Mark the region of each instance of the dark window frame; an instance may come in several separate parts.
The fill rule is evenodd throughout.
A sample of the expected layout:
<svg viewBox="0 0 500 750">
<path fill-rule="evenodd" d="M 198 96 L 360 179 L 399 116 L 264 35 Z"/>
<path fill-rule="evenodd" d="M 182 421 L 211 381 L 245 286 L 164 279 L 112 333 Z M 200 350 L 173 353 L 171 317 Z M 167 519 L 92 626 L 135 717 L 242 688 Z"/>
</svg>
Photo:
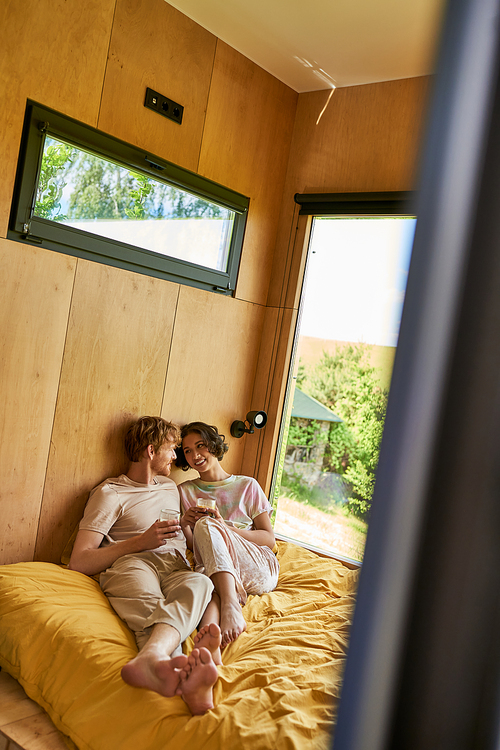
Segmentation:
<svg viewBox="0 0 500 750">
<path fill-rule="evenodd" d="M 300 207 L 297 215 L 312 217 L 307 240 L 307 253 L 302 277 L 299 281 L 300 291 L 298 311 L 293 338 L 291 355 L 287 367 L 287 384 L 281 412 L 277 445 L 275 453 L 269 498 L 275 498 L 278 475 L 278 469 L 285 431 L 286 414 L 291 394 L 293 378 L 293 370 L 297 352 L 302 313 L 302 309 L 314 219 L 327 217 L 352 218 L 416 218 L 417 191 L 358 192 L 346 193 L 295 193 L 294 200 Z M 361 567 L 361 562 L 344 556 L 339 553 L 321 549 L 322 554 L 344 562 L 353 567 Z M 308 547 L 305 543 L 295 540 L 289 540 L 300 546 Z"/>
<path fill-rule="evenodd" d="M 128 144 L 90 126 L 79 122 L 37 103 L 28 100 L 7 238 L 27 244 L 36 244 L 51 250 L 166 280 L 232 296 L 236 286 L 249 203 L 249 198 L 132 145 Z M 46 134 L 63 140 L 115 163 L 213 202 L 235 212 L 235 217 L 226 272 L 213 269 L 93 234 L 33 215 L 34 201 Z"/>
<path fill-rule="evenodd" d="M 294 197 L 295 202 L 300 206 L 299 215 L 305 215 L 317 217 L 328 216 L 355 216 L 359 217 L 378 216 L 382 217 L 387 216 L 400 217 L 416 215 L 415 203 L 416 199 L 415 191 L 386 191 L 382 192 L 325 193 L 321 194 L 296 193 Z"/>
</svg>

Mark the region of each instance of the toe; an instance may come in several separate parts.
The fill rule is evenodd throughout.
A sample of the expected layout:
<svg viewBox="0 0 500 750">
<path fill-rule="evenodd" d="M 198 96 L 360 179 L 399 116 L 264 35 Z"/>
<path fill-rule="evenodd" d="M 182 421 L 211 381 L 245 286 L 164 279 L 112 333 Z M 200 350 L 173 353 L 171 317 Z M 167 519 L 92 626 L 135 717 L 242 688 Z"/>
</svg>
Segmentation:
<svg viewBox="0 0 500 750">
<path fill-rule="evenodd" d="M 212 657 L 209 650 L 205 648 L 201 648 L 199 656 L 201 664 L 208 664 L 212 662 Z"/>
</svg>

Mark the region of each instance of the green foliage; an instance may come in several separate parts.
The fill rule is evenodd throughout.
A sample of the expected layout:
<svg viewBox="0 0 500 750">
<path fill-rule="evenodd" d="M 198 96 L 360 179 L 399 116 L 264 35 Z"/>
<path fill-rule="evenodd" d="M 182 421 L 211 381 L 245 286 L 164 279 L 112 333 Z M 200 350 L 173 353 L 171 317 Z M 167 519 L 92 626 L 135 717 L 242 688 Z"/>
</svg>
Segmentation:
<svg viewBox="0 0 500 750">
<path fill-rule="evenodd" d="M 37 198 L 35 208 L 35 215 L 42 218 L 50 219 L 54 221 L 64 221 L 67 217 L 60 213 L 62 192 L 66 184 L 64 178 L 69 164 L 71 164 L 75 152 L 74 148 L 68 145 L 47 139 L 48 145 L 45 150 L 41 166 L 37 191 Z"/>
<path fill-rule="evenodd" d="M 227 212 L 215 204 L 207 203 L 207 201 L 190 194 L 170 188 L 169 201 L 172 207 L 170 215 L 173 218 L 224 218 Z"/>
<path fill-rule="evenodd" d="M 318 424 L 316 420 L 305 420 L 294 417 L 291 417 L 288 436 L 288 444 L 296 446 L 312 446 L 318 443 Z"/>
<path fill-rule="evenodd" d="M 51 138 L 47 138 L 42 161 L 35 214 L 54 221 L 79 220 L 105 220 L 183 218 L 227 218 L 228 211 L 199 197 L 125 168 L 87 152 L 80 150 Z M 71 191 L 69 195 L 67 216 L 60 212 L 62 192 L 66 184 L 71 184 Z"/>
<path fill-rule="evenodd" d="M 285 490 L 285 495 L 291 499 L 300 501 L 306 505 L 310 505 L 328 513 L 337 513 L 340 508 L 334 496 L 314 486 L 309 486 L 304 484 L 300 476 L 294 474 L 290 475 L 284 473 L 282 477 L 281 486 L 282 488 L 281 493 Z"/>
<path fill-rule="evenodd" d="M 340 346 L 333 354 L 324 352 L 321 359 L 303 381 L 302 389 L 331 409 L 343 419 L 343 423 L 332 423 L 329 429 L 328 443 L 323 469 L 343 475 L 350 488 L 349 511 L 361 518 L 366 518 L 370 510 L 387 403 L 388 392 L 379 385 L 374 367 L 369 364 L 370 347 L 365 344 Z"/>
<path fill-rule="evenodd" d="M 307 371 L 305 366 L 301 359 L 299 359 L 298 369 L 296 379 L 296 386 L 302 389 L 302 385 L 307 377 Z"/>
<path fill-rule="evenodd" d="M 74 188 L 70 200 L 69 217 L 76 219 L 125 219 L 204 218 L 224 217 L 224 210 L 214 204 L 210 204 L 202 199 L 166 184 L 158 182 L 145 175 L 134 172 L 80 151 L 79 157 L 73 167 L 73 180 Z"/>
<path fill-rule="evenodd" d="M 133 206 L 129 208 L 125 208 L 125 212 L 127 217 L 135 219 L 142 219 L 146 218 L 146 202 L 148 198 L 154 191 L 154 184 L 144 175 L 134 173 L 137 184 L 137 189 L 130 189 L 128 195 L 132 202 L 133 200 Z"/>
</svg>

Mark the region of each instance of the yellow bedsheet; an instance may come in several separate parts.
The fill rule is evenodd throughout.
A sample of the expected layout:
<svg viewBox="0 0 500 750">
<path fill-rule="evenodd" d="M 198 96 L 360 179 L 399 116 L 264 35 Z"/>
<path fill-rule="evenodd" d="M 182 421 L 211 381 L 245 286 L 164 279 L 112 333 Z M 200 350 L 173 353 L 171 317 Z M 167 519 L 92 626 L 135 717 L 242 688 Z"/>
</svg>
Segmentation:
<svg viewBox="0 0 500 750">
<path fill-rule="evenodd" d="M 334 561 L 323 559 L 295 545 L 279 542 L 280 579 L 276 591 L 259 597 L 250 596 L 244 610 L 248 630 L 225 650 L 214 693 L 215 709 L 202 716 L 193 717 L 180 697 L 164 698 L 152 692 L 128 686 L 121 680 L 120 669 L 136 653 L 135 640 L 125 624 L 116 616 L 95 581 L 79 573 L 49 563 L 22 563 L 0 567 L 0 666 L 18 680 L 28 695 L 45 708 L 58 728 L 82 750 L 224 750 L 247 748 L 253 750 L 327 749 L 336 713 L 358 573 Z M 193 646 L 189 638 L 186 653 Z"/>
</svg>

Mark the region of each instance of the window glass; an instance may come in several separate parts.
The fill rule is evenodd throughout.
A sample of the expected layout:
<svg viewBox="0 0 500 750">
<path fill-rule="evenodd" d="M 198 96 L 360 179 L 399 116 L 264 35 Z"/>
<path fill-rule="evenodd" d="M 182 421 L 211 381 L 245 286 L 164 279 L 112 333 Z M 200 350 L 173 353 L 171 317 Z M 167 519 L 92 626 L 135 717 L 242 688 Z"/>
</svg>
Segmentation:
<svg viewBox="0 0 500 750">
<path fill-rule="evenodd" d="M 249 203 L 247 197 L 93 128 L 33 102 L 28 102 L 8 233 L 8 238 L 25 243 L 35 243 L 48 249 L 215 292 L 230 295 L 235 292 Z"/>
<path fill-rule="evenodd" d="M 114 240 L 134 245 L 166 256 L 170 256 L 226 272 L 235 213 L 203 198 L 129 169 L 52 137 L 45 137 L 34 215 Z"/>
<path fill-rule="evenodd" d="M 297 348 L 280 453 L 276 468 L 275 492 L 277 500 L 275 531 L 289 537 L 358 561 L 362 560 L 393 364 L 396 348 L 416 219 L 412 218 L 332 218 L 314 218 L 302 296 Z"/>
</svg>

